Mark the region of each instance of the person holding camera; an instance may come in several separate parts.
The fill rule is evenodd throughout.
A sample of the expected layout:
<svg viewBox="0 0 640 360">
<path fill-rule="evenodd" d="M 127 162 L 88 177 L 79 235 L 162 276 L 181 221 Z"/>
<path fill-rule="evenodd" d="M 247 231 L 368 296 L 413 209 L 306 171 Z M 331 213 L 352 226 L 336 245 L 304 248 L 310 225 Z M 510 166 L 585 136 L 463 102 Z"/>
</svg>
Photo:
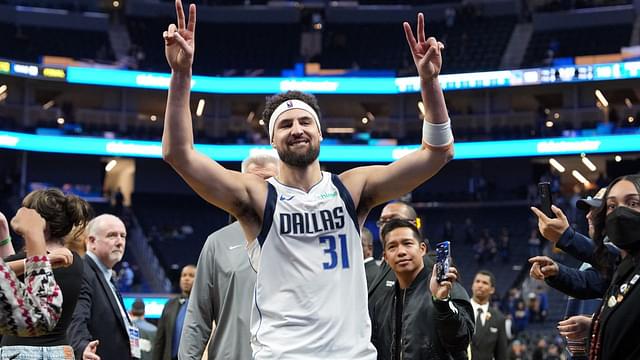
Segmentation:
<svg viewBox="0 0 640 360">
<path fill-rule="evenodd" d="M 378 352 L 378 359 L 425 359 L 429 358 L 448 359 L 467 359 L 467 350 L 474 332 L 473 310 L 468 295 L 462 286 L 457 283 L 458 273 L 455 267 L 451 266 L 445 276 L 445 281 L 437 281 L 437 267 L 432 263 L 425 264 L 423 258 L 427 250 L 427 245 L 423 242 L 419 231 L 413 223 L 405 220 L 391 220 L 382 228 L 382 238 L 384 249 L 384 260 L 389 264 L 397 279 L 392 291 L 387 292 L 369 305 L 372 324 L 372 341 Z"/>
</svg>

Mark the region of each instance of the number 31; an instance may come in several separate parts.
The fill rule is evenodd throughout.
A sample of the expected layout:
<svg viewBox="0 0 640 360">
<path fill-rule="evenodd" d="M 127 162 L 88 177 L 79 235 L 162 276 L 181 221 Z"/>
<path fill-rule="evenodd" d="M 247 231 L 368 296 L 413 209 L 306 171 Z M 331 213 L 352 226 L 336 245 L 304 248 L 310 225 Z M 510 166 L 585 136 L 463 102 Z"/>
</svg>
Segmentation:
<svg viewBox="0 0 640 360">
<path fill-rule="evenodd" d="M 338 236 L 340 240 L 340 254 L 338 254 L 336 244 L 336 239 L 334 235 L 321 236 L 319 239 L 320 244 L 329 246 L 324 248 L 324 253 L 330 255 L 330 262 L 323 262 L 323 269 L 327 270 L 332 269 L 337 267 L 338 263 L 338 259 L 340 256 L 341 260 L 342 268 L 349 268 L 349 260 L 347 242 L 347 237 L 343 234 L 339 234 Z"/>
</svg>

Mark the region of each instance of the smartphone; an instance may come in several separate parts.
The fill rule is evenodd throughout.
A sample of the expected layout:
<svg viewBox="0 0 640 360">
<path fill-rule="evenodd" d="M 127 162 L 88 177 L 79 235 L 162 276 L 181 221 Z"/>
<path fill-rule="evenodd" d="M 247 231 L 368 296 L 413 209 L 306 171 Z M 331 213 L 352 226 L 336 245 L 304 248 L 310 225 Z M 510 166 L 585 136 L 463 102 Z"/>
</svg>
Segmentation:
<svg viewBox="0 0 640 360">
<path fill-rule="evenodd" d="M 552 202 L 553 204 L 550 186 L 550 182 L 539 182 L 538 185 L 538 193 L 540 200 L 540 209 L 547 217 L 551 218 L 555 218 L 555 214 L 553 212 L 551 208 Z"/>
<path fill-rule="evenodd" d="M 436 244 L 436 278 L 438 282 L 447 281 L 447 275 L 449 271 L 451 255 L 450 244 L 449 240 Z"/>
</svg>

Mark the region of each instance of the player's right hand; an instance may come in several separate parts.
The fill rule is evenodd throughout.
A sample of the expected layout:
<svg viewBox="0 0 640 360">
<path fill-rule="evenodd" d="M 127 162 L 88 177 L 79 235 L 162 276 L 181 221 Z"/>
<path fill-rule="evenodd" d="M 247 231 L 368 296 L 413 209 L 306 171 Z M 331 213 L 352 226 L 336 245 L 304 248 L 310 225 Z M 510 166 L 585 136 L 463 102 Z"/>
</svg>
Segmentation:
<svg viewBox="0 0 640 360">
<path fill-rule="evenodd" d="M 182 5 L 181 0 L 175 2 L 178 25 L 170 24 L 166 32 L 164 31 L 163 36 L 165 43 L 165 56 L 173 72 L 190 72 L 193 62 L 195 47 L 196 4 L 190 4 L 189 11 L 189 21 L 185 27 L 185 17 Z"/>
</svg>

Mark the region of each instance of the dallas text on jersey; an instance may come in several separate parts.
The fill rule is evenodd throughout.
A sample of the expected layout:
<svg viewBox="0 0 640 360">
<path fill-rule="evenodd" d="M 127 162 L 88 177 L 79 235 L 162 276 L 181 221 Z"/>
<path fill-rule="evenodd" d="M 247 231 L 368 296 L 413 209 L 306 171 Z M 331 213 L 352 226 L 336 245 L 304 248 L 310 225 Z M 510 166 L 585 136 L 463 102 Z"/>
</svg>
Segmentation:
<svg viewBox="0 0 640 360">
<path fill-rule="evenodd" d="M 343 228 L 345 224 L 344 207 L 336 207 L 332 210 L 320 210 L 319 212 L 303 213 L 280 213 L 280 234 L 313 234 Z"/>
</svg>

